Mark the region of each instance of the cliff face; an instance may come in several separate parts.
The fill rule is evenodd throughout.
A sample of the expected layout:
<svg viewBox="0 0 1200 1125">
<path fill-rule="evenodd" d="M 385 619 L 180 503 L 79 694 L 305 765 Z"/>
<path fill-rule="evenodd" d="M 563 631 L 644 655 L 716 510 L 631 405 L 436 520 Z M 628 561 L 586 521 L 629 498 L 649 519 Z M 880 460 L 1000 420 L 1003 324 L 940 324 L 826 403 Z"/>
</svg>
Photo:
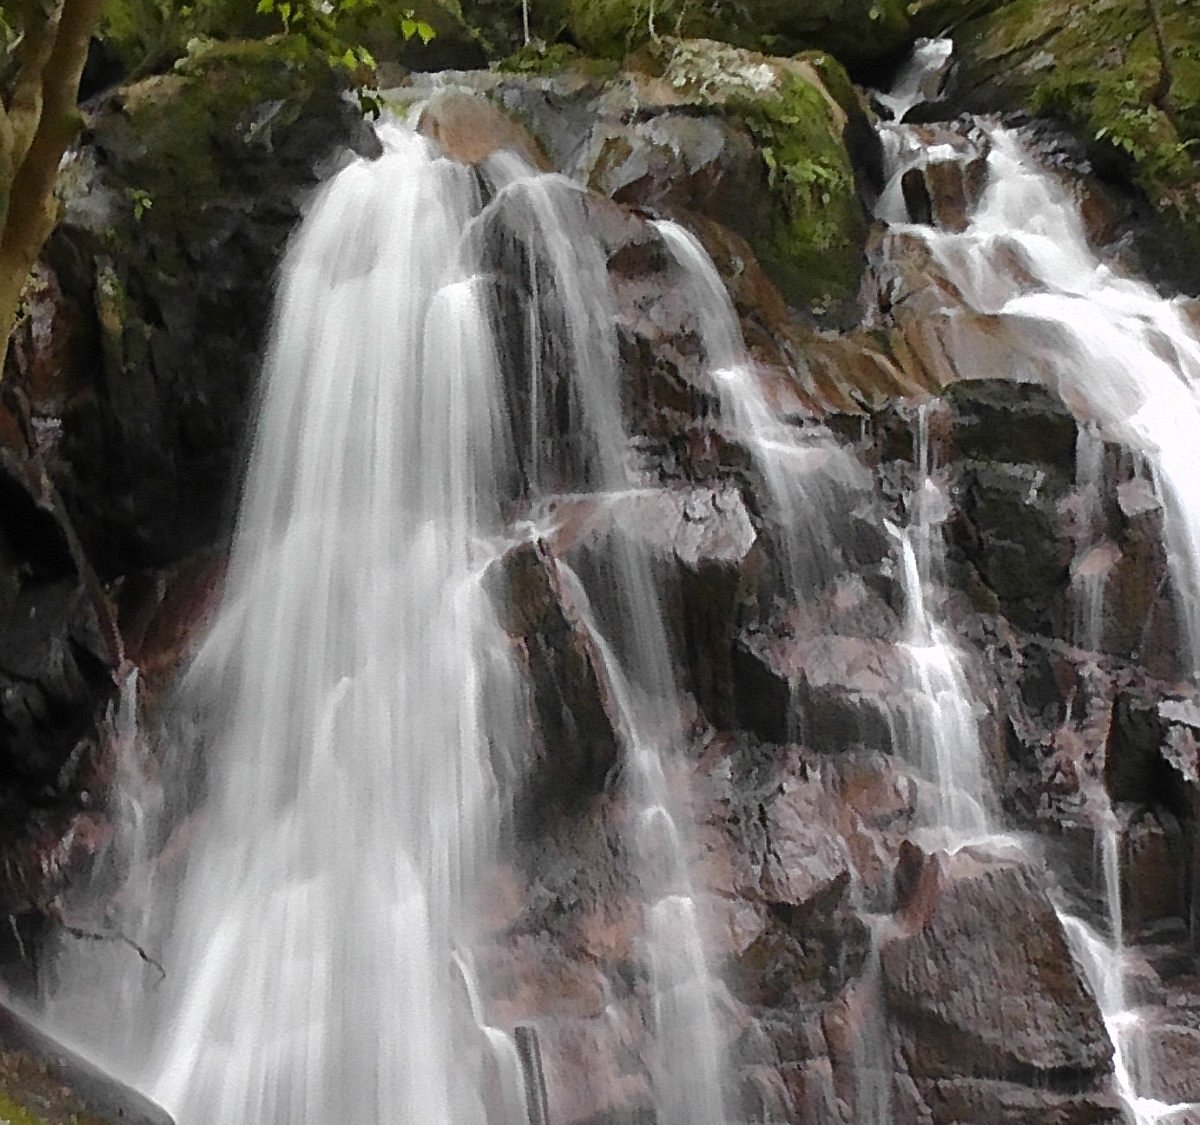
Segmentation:
<svg viewBox="0 0 1200 1125">
<path fill-rule="evenodd" d="M 617 311 L 623 409 L 646 487 L 613 504 L 580 499 L 556 535 L 507 553 L 489 583 L 530 691 L 534 766 L 517 791 L 479 956 L 497 1024 L 537 1021 L 556 1123 L 650 1120 L 648 985 L 636 967 L 642 909 L 612 684 L 558 570 L 601 574 L 622 541 L 648 549 L 655 559 L 690 742 L 669 779 L 693 817 L 690 858 L 725 984 L 718 1018 L 745 1120 L 868 1121 L 884 1097 L 894 1122 L 1118 1122 L 1110 1036 L 1056 905 L 1103 924 L 1100 807 L 1119 822 L 1119 893 L 1138 1003 L 1143 1005 L 1162 1100 L 1200 1101 L 1192 940 L 1200 710 L 1184 663 L 1160 501 L 1132 447 L 1096 433 L 1075 397 L 1052 380 L 1030 378 L 1029 344 L 1008 319 L 971 310 L 925 241 L 870 220 L 883 180 L 883 156 L 863 98 L 831 55 L 773 56 L 696 38 L 652 43 L 614 69 L 581 64 L 553 74 L 464 72 L 425 110 L 421 128 L 467 164 L 508 145 L 585 186 L 587 220 L 604 245 Z M 137 666 L 149 725 L 216 600 L 275 267 L 308 190 L 348 146 L 369 153 L 374 140 L 313 61 L 229 47 L 100 99 L 67 176 L 65 218 L 32 285 L 3 400 L 3 624 L 0 628 L 0 803 L 7 813 L 2 901 L 48 960 L 62 935 L 48 919 L 89 879 L 93 900 L 114 892 L 122 872 L 108 848 L 121 737 L 116 685 Z M 857 23 L 793 28 L 783 8 L 749 5 L 754 28 L 858 57 L 896 52 L 913 32 L 955 23 L 964 58 L 941 109 L 1058 108 L 1102 146 L 1077 96 L 1086 83 L 1125 82 L 1124 72 L 1047 83 L 1038 51 L 1066 60 L 1083 15 L 1035 27 L 1023 4 L 922 4 L 858 13 L 887 29 L 866 53 Z M 955 642 L 999 823 L 1015 838 L 946 852 L 922 833 L 930 791 L 901 560 L 893 529 L 910 522 L 933 472 L 945 507 L 930 522 L 946 553 L 927 598 Z M 771 406 L 813 440 L 805 478 L 814 514 L 797 549 L 753 444 L 712 387 L 703 315 L 654 217 L 694 230 L 721 274 Z M 940 152 L 902 185 L 905 220 L 960 231 L 987 184 L 988 139 L 965 124 L 924 124 L 923 141 Z M 1122 265 L 1140 204 L 1093 178 L 1077 145 L 1038 125 L 1029 143 L 1082 203 L 1095 251 Z M 560 17 L 582 46 L 604 50 L 620 21 L 568 6 Z M 1174 107 L 1161 110 L 1186 143 L 1186 59 L 1180 58 Z M 193 795 L 158 791 L 174 828 L 192 813 Z M 428 98 L 435 87 L 416 78 L 386 96 L 397 106 Z M 1092 578 L 1094 628 L 1080 629 L 1081 575 Z M 514 417 L 526 408 L 516 366 L 506 390 Z M 794 586 L 796 551 L 806 552 L 809 582 Z M 1147 191 L 1159 168 L 1131 154 Z M 1130 32 L 1129 59 L 1146 51 L 1145 28 Z M 27 949 L 5 949 L 14 984 Z M 614 1011 L 628 1039 L 613 1044 Z"/>
</svg>

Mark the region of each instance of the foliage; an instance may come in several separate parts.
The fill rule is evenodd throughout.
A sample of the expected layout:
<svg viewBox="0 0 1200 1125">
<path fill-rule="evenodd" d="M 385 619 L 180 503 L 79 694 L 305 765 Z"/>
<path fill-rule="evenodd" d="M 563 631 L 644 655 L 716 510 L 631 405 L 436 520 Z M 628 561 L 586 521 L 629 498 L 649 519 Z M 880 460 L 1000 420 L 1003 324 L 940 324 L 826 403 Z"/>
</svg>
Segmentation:
<svg viewBox="0 0 1200 1125">
<path fill-rule="evenodd" d="M 792 301 L 818 316 L 854 302 L 863 265 L 862 245 L 868 229 L 843 135 L 847 114 L 829 88 L 852 93 L 850 81 L 831 57 L 814 53 L 806 58 L 778 59 L 734 49 L 709 41 L 663 43 L 659 77 L 686 98 L 741 122 L 754 139 L 763 161 L 763 175 L 771 206 L 764 210 L 757 235 L 750 237 L 758 255 Z"/>
<path fill-rule="evenodd" d="M 968 76 L 959 85 L 986 87 L 991 103 L 1007 97 L 1007 104 L 1027 104 L 1033 111 L 1058 117 L 1085 136 L 1099 165 L 1133 179 L 1159 211 L 1171 211 L 1187 223 L 1200 214 L 1200 57 L 1200 0 L 1180 0 L 1156 4 L 1141 0 L 1107 0 L 1103 3 L 1080 4 L 1071 0 L 1012 0 L 962 28 L 960 39 L 966 48 Z"/>
<path fill-rule="evenodd" d="M 849 58 L 880 58 L 901 49 L 911 38 L 905 0 L 736 0 L 541 0 L 530 5 L 532 34 L 548 42 L 569 41 L 591 56 L 618 60 L 646 44 L 669 38 L 710 38 L 745 48 L 784 56 L 806 47 L 833 50 Z M 520 4 L 506 2 L 507 13 L 498 12 L 496 0 L 463 0 L 467 18 L 484 22 L 489 40 L 500 43 L 502 54 L 514 51 L 520 43 Z"/>
<path fill-rule="evenodd" d="M 346 72 L 361 87 L 372 78 L 377 62 L 367 42 L 368 29 L 378 37 L 379 28 L 398 43 L 429 44 L 439 35 L 432 12 L 450 4 L 426 3 L 421 9 L 391 0 L 257 0 L 195 0 L 181 5 L 173 0 L 108 0 L 100 32 L 135 76 L 164 70 L 187 53 L 196 40 L 269 39 L 273 37 L 300 37 L 324 53 L 330 63 Z"/>
</svg>

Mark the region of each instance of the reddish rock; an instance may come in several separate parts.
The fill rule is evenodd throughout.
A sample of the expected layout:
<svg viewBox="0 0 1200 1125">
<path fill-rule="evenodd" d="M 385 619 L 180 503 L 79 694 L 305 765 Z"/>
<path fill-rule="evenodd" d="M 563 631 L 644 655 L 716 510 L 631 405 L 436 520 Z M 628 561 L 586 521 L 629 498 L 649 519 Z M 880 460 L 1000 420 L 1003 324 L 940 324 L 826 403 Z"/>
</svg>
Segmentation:
<svg viewBox="0 0 1200 1125">
<path fill-rule="evenodd" d="M 962 1076 L 1053 1083 L 1071 1077 L 1106 1073 L 1112 1053 L 1095 999 L 1079 975 L 1056 914 L 1031 868 L 1004 863 L 955 860 L 964 873 L 949 871 L 923 920 L 908 914 L 909 931 L 883 943 L 881 959 L 887 999 L 900 1029 L 904 1051 L 914 1078 L 920 1080 Z"/>
</svg>

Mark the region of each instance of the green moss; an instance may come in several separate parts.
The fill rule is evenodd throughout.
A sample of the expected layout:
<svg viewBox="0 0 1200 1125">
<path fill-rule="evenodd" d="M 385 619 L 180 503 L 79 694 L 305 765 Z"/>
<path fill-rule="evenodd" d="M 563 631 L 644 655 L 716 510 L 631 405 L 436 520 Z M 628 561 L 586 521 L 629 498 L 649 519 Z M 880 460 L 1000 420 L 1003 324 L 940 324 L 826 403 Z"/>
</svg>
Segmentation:
<svg viewBox="0 0 1200 1125">
<path fill-rule="evenodd" d="M 583 73 L 590 77 L 603 81 L 613 76 L 619 65 L 611 59 L 597 59 L 582 54 L 577 48 L 565 43 L 548 44 L 541 40 L 533 40 L 496 64 L 495 68 L 501 72 L 533 76 L 556 74 L 568 69 Z"/>
<path fill-rule="evenodd" d="M 1006 101 L 1026 101 L 1034 111 L 1059 117 L 1084 136 L 1101 165 L 1122 169 L 1159 211 L 1175 211 L 1181 220 L 1190 222 L 1200 216 L 1200 29 L 1200 0 L 1161 3 L 1173 81 L 1167 98 L 1159 99 L 1160 58 L 1144 0 L 1100 0 L 1085 5 L 1062 0 L 1014 0 L 963 28 L 961 44 L 975 83 L 995 89 Z"/>
<path fill-rule="evenodd" d="M 768 184 L 782 204 L 780 218 L 759 246 L 760 257 L 793 299 L 798 298 L 819 316 L 834 306 L 853 299 L 861 276 L 866 223 L 855 187 L 854 174 L 831 107 L 825 94 L 798 75 L 786 74 L 772 96 L 741 102 L 739 106 L 744 120 L 758 144 L 768 172 Z"/>
<path fill-rule="evenodd" d="M 867 220 L 857 193 L 853 168 L 842 136 L 847 114 L 822 80 L 827 73 L 851 104 L 856 97 L 843 70 L 827 56 L 793 59 L 770 58 L 708 41 L 684 41 L 671 44 L 657 62 L 660 80 L 675 90 L 684 101 L 723 114 L 744 126 L 755 142 L 763 160 L 763 192 L 747 187 L 747 195 L 760 197 L 737 226 L 791 303 L 820 317 L 830 314 L 837 320 L 855 304 L 863 265 Z"/>
<path fill-rule="evenodd" d="M 195 206 L 195 200 L 222 199 L 225 178 L 231 174 L 229 156 L 245 146 L 270 148 L 275 132 L 296 122 L 315 96 L 332 102 L 339 98 L 342 79 L 305 40 L 292 35 L 273 40 L 197 41 L 171 73 L 144 80 L 124 92 L 126 136 L 119 143 L 133 150 L 134 158 L 122 167 L 126 182 L 114 184 L 124 190 L 141 227 L 156 244 L 160 267 L 170 272 L 185 272 L 186 262 L 169 260 L 180 242 L 203 238 L 206 227 L 220 223 L 220 217 Z"/>
</svg>

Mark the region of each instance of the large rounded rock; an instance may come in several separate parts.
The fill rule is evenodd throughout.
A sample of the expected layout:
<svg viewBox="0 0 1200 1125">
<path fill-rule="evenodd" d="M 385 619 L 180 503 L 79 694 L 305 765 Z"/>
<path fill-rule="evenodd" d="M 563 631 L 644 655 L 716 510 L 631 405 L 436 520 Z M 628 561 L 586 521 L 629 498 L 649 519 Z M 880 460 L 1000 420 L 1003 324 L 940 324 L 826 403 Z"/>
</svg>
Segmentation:
<svg viewBox="0 0 1200 1125">
<path fill-rule="evenodd" d="M 1096 1001 L 1073 960 L 1056 913 L 1030 866 L 992 861 L 978 862 L 961 852 L 949 864 L 942 860 L 936 877 L 918 877 L 906 915 L 907 927 L 881 949 L 882 970 L 889 1004 L 900 1027 L 910 1070 L 919 1080 L 964 1076 L 1014 1081 L 1024 1085 L 1067 1084 L 1108 1071 L 1112 1051 Z"/>
</svg>

